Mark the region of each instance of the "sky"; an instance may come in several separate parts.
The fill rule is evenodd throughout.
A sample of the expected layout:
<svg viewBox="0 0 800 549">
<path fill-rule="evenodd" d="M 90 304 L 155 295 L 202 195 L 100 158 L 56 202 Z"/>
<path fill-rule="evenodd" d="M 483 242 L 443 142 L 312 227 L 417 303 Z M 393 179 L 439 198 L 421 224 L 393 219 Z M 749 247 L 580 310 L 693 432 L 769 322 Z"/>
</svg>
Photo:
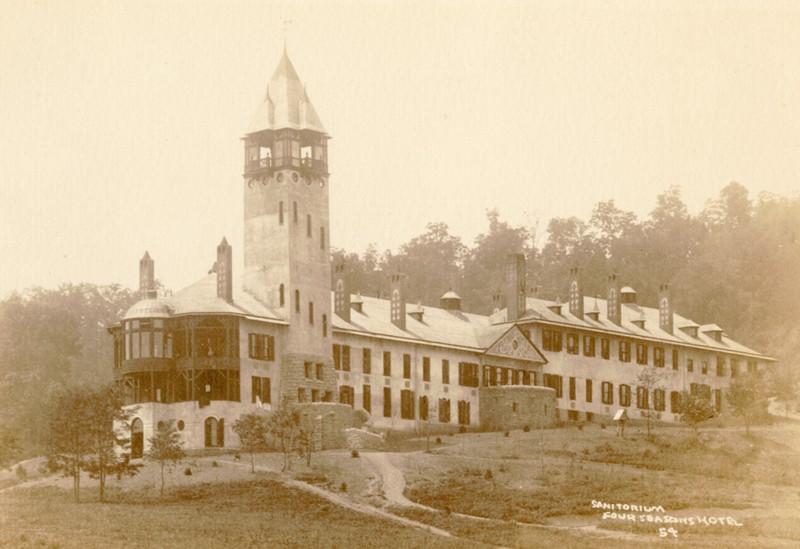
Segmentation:
<svg viewBox="0 0 800 549">
<path fill-rule="evenodd" d="M 732 180 L 744 184 L 755 198 L 761 191 L 796 197 L 800 187 L 800 5 L 780 2 L 557 2 L 553 1 L 261 2 L 70 2 L 5 0 L 0 7 L 0 296 L 35 285 L 53 287 L 68 281 L 137 287 L 139 258 L 148 250 L 164 287 L 177 290 L 208 273 L 223 235 L 234 246 L 234 267 L 241 266 L 243 136 L 285 45 L 329 134 L 331 245 L 360 253 L 372 242 L 379 251 L 396 248 L 424 231 L 428 222 L 444 222 L 468 244 L 487 229 L 486 209 L 497 208 L 503 220 L 534 228 L 543 240 L 549 218 L 576 216 L 587 220 L 596 202 L 613 199 L 617 206 L 646 218 L 658 194 L 676 184 L 693 214 Z"/>
</svg>

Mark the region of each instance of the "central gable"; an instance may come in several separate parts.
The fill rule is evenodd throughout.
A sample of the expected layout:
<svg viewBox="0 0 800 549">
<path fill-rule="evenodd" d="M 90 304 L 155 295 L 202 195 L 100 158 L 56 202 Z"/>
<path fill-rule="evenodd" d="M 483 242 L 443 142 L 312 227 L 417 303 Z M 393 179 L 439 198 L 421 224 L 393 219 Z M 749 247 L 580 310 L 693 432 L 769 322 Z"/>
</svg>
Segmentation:
<svg viewBox="0 0 800 549">
<path fill-rule="evenodd" d="M 526 360 L 538 363 L 544 364 L 548 362 L 547 360 L 535 345 L 525 335 L 516 324 L 514 325 L 488 347 L 484 354 L 520 360 Z"/>
</svg>

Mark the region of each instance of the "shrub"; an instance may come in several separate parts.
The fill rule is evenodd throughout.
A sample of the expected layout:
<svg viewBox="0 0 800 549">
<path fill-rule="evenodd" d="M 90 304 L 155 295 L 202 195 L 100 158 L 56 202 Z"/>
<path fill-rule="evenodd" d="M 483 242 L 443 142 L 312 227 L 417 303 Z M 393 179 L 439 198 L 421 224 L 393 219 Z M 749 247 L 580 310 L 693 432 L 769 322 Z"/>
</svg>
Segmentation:
<svg viewBox="0 0 800 549">
<path fill-rule="evenodd" d="M 489 480 L 493 479 L 493 474 L 491 470 L 492 469 L 487 469 L 484 475 L 485 480 Z"/>
<path fill-rule="evenodd" d="M 27 473 L 26 469 L 21 465 L 23 464 L 18 464 L 15 470 L 15 473 L 18 479 L 23 480 L 27 478 Z"/>
<path fill-rule="evenodd" d="M 577 427 L 579 431 L 583 431 L 584 425 L 579 423 Z"/>
<path fill-rule="evenodd" d="M 437 436 L 435 440 L 436 444 L 441 444 L 442 442 L 441 438 Z"/>
<path fill-rule="evenodd" d="M 351 457 L 354 458 L 359 458 L 360 456 L 360 455 L 357 449 L 352 449 L 351 452 Z"/>
<path fill-rule="evenodd" d="M 462 434 L 465 433 L 466 433 L 466 427 L 464 425 L 460 425 L 459 428 L 458 432 Z"/>
<path fill-rule="evenodd" d="M 504 437 L 509 437 L 510 433 L 507 429 L 504 433 Z"/>
<path fill-rule="evenodd" d="M 219 465 L 217 461 L 215 460 L 213 460 L 211 465 L 213 466 L 211 467 L 219 467 Z"/>
<path fill-rule="evenodd" d="M 526 424 L 526 425 L 523 426 L 523 432 L 530 432 L 530 426 Z"/>
<path fill-rule="evenodd" d="M 190 476 L 192 475 L 192 471 L 191 468 L 188 467 L 184 469 L 184 475 L 186 476 Z"/>
<path fill-rule="evenodd" d="M 606 429 L 606 426 L 604 422 L 601 422 L 600 424 L 600 428 L 602 429 Z"/>
<path fill-rule="evenodd" d="M 340 486 L 340 491 L 343 492 L 347 492 L 347 484 L 346 482 L 342 482 Z"/>
</svg>

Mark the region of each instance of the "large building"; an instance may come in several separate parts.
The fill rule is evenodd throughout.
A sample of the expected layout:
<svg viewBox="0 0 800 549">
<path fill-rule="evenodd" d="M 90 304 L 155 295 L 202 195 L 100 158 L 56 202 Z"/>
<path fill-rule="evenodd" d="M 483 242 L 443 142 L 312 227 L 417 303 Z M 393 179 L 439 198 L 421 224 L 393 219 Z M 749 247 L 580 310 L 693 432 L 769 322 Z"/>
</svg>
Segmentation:
<svg viewBox="0 0 800 549">
<path fill-rule="evenodd" d="M 244 142 L 244 264 L 241 273 L 233 265 L 231 247 L 224 238 L 217 248 L 213 271 L 185 289 L 167 296 L 156 295 L 154 262 L 146 252 L 140 263 L 140 301 L 130 308 L 118 324 L 108 327 L 114 339 L 116 380 L 127 390 L 128 402 L 138 406 L 132 423 L 133 457 L 141 455 L 145 442 L 165 421 L 174 420 L 188 448 L 238 446 L 231 424 L 243 413 L 285 405 L 304 406 L 324 437 L 326 420 L 346 427 L 344 408 L 368 411 L 375 427 L 402 429 L 429 427 L 511 428 L 548 423 L 559 417 L 576 420 L 610 415 L 620 408 L 655 414 L 663 421 L 676 421 L 681 390 L 705 394 L 721 409 L 723 391 L 740 371 L 757 369 L 770 359 L 729 339 L 718 326 L 699 326 L 673 313 L 668 287 L 664 286 L 656 310 L 638 305 L 633 289 L 621 288 L 612 274 L 606 300 L 584 297 L 578 269 L 573 269 L 569 305 L 527 297 L 524 256 L 515 253 L 508 258 L 504 291 L 495 298 L 495 313 L 487 316 L 462 312 L 459 295 L 448 291 L 436 307 L 406 306 L 403 274 L 390 274 L 390 300 L 360 296 L 349 284 L 346 264 L 331 265 L 329 245 L 329 207 L 328 136 L 286 52 L 273 75 Z M 647 365 L 660 369 L 664 380 L 656 387 L 637 387 L 638 373 Z"/>
</svg>

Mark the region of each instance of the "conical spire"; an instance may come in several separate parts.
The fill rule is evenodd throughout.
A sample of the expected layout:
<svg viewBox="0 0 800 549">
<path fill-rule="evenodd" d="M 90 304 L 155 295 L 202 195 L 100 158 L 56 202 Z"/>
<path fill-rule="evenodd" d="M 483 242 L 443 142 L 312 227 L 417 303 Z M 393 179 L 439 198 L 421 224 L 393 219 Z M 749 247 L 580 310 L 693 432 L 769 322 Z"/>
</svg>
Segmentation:
<svg viewBox="0 0 800 549">
<path fill-rule="evenodd" d="M 305 88 L 284 47 L 283 54 L 269 82 L 263 102 L 258 107 L 248 133 L 269 129 L 275 130 L 285 128 L 313 130 L 322 133 L 326 133 L 324 128 L 308 96 Z"/>
</svg>

